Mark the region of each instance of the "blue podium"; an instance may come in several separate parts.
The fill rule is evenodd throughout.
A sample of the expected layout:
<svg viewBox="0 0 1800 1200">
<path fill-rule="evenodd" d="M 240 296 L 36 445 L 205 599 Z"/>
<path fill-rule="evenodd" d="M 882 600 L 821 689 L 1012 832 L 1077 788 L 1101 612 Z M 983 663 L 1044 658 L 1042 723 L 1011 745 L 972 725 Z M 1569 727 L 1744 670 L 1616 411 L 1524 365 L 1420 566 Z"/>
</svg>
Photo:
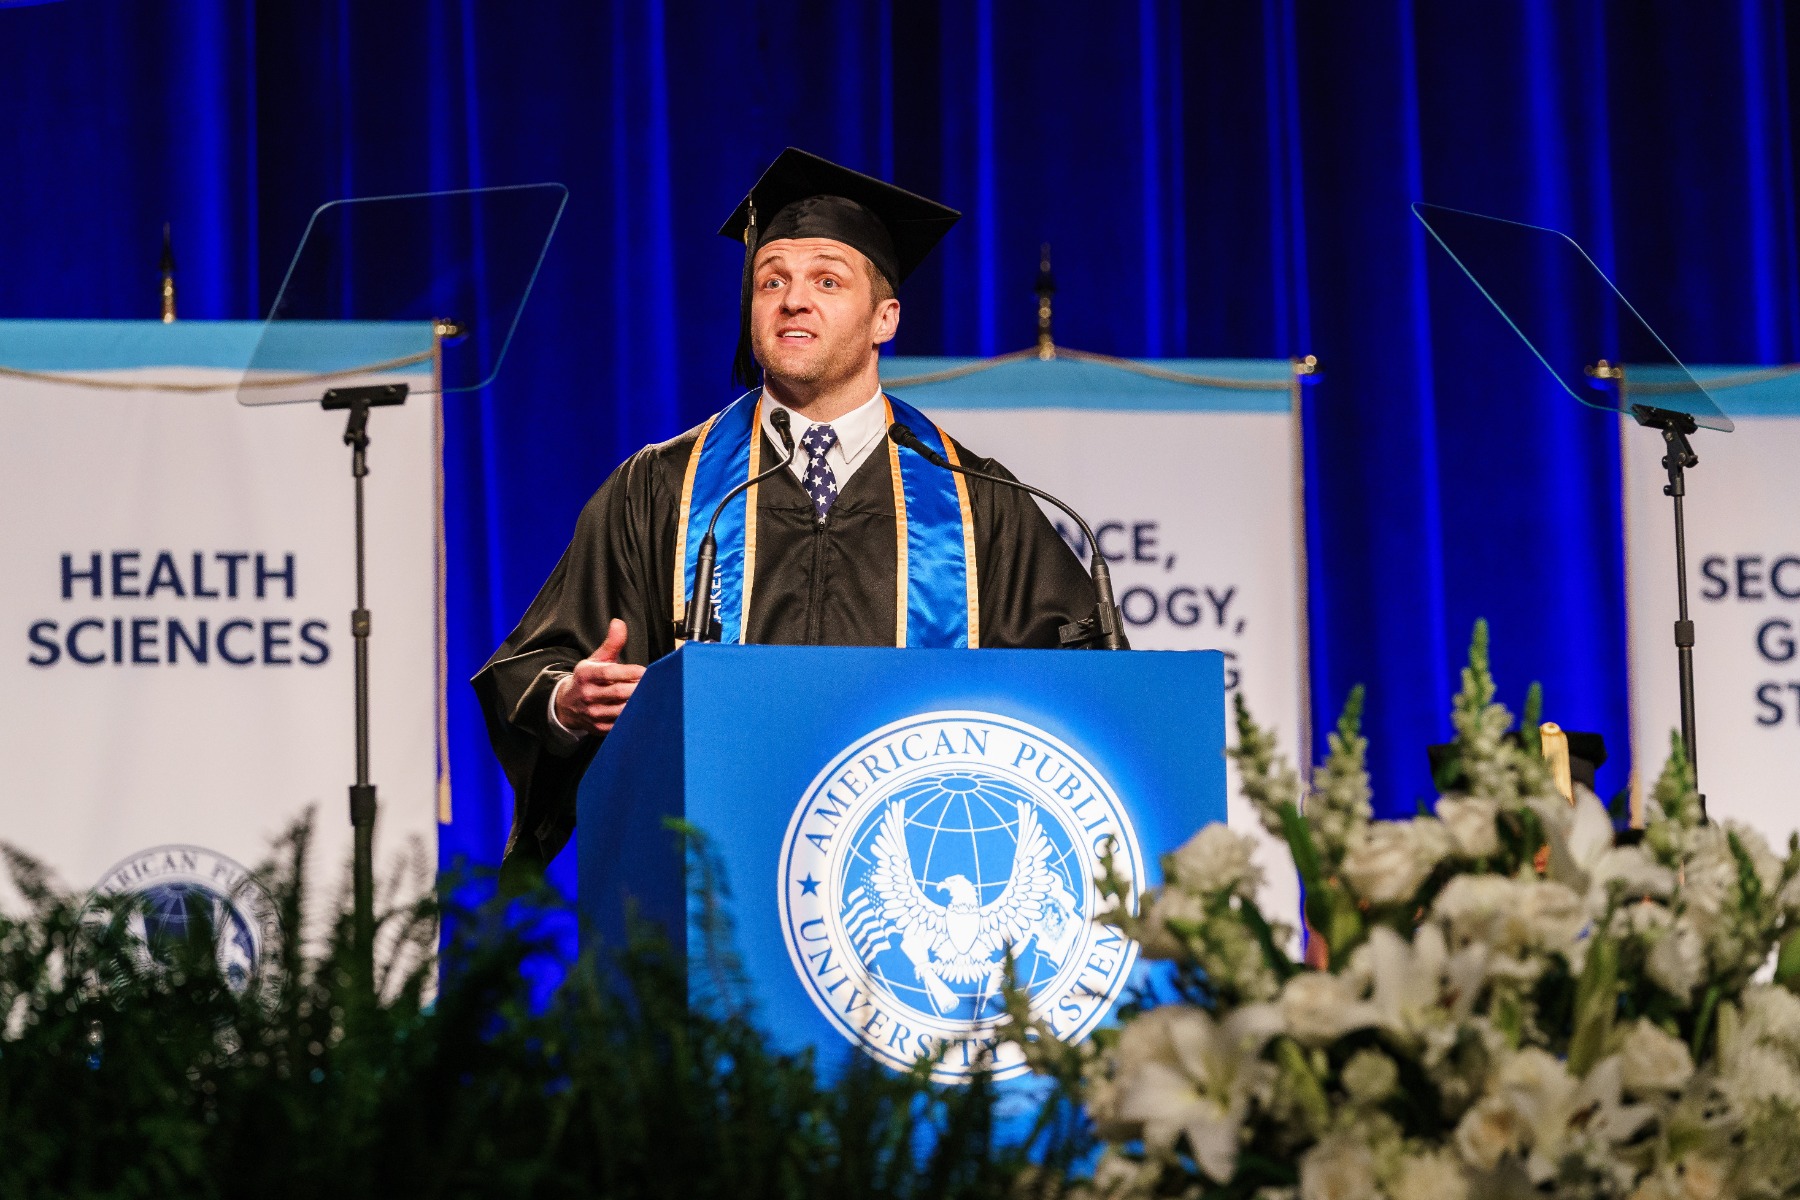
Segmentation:
<svg viewBox="0 0 1800 1200">
<path fill-rule="evenodd" d="M 1107 853 L 1135 891 L 1159 883 L 1159 860 L 1205 823 L 1225 819 L 1223 660 L 1219 652 L 1078 652 L 689 645 L 651 666 L 579 789 L 579 901 L 585 934 L 617 941 L 629 906 L 664 925 L 685 951 L 691 923 L 682 848 L 666 819 L 680 818 L 703 832 L 725 871 L 736 944 L 760 1018 L 785 1050 L 814 1045 L 827 1065 L 853 1046 L 897 1069 L 935 1052 L 941 1079 L 963 1078 L 994 1039 L 1003 961 L 1009 947 L 1034 1008 L 1063 1036 L 1082 1037 L 1107 1018 L 1137 969 L 1135 945 L 1090 920 L 1101 901 L 1093 882 Z M 1003 1047 L 994 1065 L 1001 1079 L 1025 1070 Z"/>
</svg>

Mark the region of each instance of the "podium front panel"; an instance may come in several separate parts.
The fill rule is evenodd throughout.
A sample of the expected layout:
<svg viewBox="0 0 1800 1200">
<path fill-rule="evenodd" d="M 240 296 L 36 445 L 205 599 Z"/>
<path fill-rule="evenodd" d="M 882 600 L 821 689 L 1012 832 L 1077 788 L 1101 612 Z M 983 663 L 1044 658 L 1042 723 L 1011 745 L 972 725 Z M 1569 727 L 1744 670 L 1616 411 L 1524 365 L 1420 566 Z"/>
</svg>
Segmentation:
<svg viewBox="0 0 1800 1200">
<path fill-rule="evenodd" d="M 963 1078 L 992 1038 L 1003 962 L 1009 949 L 1035 1009 L 1064 1036 L 1083 1036 L 1104 1021 L 1139 970 L 1134 945 L 1091 920 L 1101 901 L 1092 881 L 1106 853 L 1137 890 L 1160 882 L 1159 859 L 1206 823 L 1225 819 L 1223 658 L 1218 652 L 973 651 L 692 645 L 653 665 L 582 785 L 579 824 L 583 921 L 597 935 L 616 938 L 626 897 L 673 927 L 686 901 L 678 847 L 663 818 L 677 816 L 703 831 L 724 871 L 735 941 L 761 1022 L 785 1049 L 816 1046 L 827 1065 L 853 1045 L 898 1070 L 924 1052 L 942 1053 L 940 1078 Z M 1024 1066 L 1002 1053 L 1000 1075 L 1021 1075 Z M 706 969 L 699 946 L 688 944 L 691 973 Z"/>
</svg>

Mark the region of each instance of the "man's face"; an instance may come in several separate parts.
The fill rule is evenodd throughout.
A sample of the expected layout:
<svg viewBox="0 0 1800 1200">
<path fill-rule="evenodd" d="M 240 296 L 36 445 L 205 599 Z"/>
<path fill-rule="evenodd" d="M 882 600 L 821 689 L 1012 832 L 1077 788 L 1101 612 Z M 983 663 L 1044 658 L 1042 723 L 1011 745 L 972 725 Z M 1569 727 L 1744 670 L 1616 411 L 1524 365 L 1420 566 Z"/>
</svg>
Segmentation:
<svg viewBox="0 0 1800 1200">
<path fill-rule="evenodd" d="M 861 253 L 838 242 L 821 238 L 773 240 L 758 251 L 753 268 L 752 341 L 755 357 L 769 375 L 788 382 L 816 387 L 853 380 L 877 353 L 876 346 L 893 338 L 898 322 L 899 302 L 891 297 L 876 301 L 872 266 Z"/>
</svg>

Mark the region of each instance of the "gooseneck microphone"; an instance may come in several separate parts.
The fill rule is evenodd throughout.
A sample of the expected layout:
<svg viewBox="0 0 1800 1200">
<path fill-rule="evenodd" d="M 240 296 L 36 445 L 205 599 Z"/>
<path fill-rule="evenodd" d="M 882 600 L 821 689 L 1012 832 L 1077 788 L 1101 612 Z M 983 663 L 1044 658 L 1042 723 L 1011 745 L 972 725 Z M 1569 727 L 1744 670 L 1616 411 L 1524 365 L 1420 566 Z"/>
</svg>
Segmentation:
<svg viewBox="0 0 1800 1200">
<path fill-rule="evenodd" d="M 680 636 L 689 642 L 704 642 L 713 640 L 712 584 L 716 566 L 717 546 L 714 529 L 727 503 L 741 492 L 787 468 L 796 453 L 796 445 L 791 433 L 789 415 L 785 409 L 775 408 L 769 417 L 786 451 L 781 460 L 766 470 L 730 489 L 715 507 L 697 553 L 695 579 Z M 758 429 L 751 436 L 761 436 Z"/>
<path fill-rule="evenodd" d="M 1091 575 L 1097 599 L 1096 612 L 1090 619 L 1098 632 L 1101 647 L 1110 650 L 1130 649 L 1122 629 L 1121 616 L 1115 602 L 1109 567 L 1087 522 L 1071 507 L 1056 497 L 1040 489 L 1010 478 L 954 464 L 928 446 L 911 430 L 901 423 L 895 422 L 888 428 L 888 437 L 897 444 L 912 451 L 936 466 L 958 473 L 1027 492 L 1052 504 L 1072 518 L 1082 531 L 1091 550 Z"/>
</svg>

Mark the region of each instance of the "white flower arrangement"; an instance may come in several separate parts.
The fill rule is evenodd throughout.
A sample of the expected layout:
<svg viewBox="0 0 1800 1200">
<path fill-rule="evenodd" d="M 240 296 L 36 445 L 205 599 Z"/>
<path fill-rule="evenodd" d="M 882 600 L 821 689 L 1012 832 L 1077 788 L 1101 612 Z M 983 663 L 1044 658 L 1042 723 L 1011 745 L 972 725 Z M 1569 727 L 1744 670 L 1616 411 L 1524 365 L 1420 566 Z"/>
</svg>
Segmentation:
<svg viewBox="0 0 1800 1200">
<path fill-rule="evenodd" d="M 1510 713 L 1495 702 L 1483 625 L 1478 626 L 1452 716 L 1464 792 L 1439 798 L 1433 814 L 1393 822 L 1372 820 L 1358 692 L 1352 695 L 1309 790 L 1238 701 L 1236 763 L 1263 824 L 1288 845 L 1304 885 L 1312 948 L 1305 963 L 1286 953 L 1292 934 L 1259 911 L 1251 839 L 1213 824 L 1163 861 L 1164 881 L 1132 915 L 1117 903 L 1107 918 L 1172 967 L 1166 993 L 1125 1006 L 1118 1026 L 1079 1046 L 1060 1043 L 1017 1002 L 1013 1033 L 1038 1069 L 1077 1082 L 1104 1149 L 1085 1191 L 1108 1200 L 1172 1195 L 1207 1200 L 1481 1200 L 1539 1196 L 1672 1200 L 1800 1195 L 1800 996 L 1800 842 L 1793 838 L 1782 858 L 1753 829 L 1704 821 L 1679 742 L 1648 803 L 1641 842 L 1616 846 L 1612 819 L 1591 792 L 1578 788 L 1573 804 L 1555 791 L 1536 739 L 1536 688 L 1517 739 Z M 1116 902 L 1122 887 L 1106 878 L 1100 886 Z"/>
</svg>

